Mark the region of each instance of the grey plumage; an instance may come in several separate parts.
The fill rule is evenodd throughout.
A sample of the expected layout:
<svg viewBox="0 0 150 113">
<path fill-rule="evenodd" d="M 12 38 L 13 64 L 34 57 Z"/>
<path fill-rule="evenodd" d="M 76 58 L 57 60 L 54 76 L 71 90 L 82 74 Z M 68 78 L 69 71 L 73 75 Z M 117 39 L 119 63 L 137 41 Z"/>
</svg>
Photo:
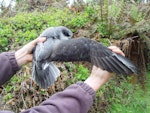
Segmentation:
<svg viewBox="0 0 150 113">
<path fill-rule="evenodd" d="M 67 62 L 72 61 L 86 61 L 91 63 L 94 65 L 110 72 L 114 72 L 114 73 L 126 75 L 134 73 L 136 74 L 138 73 L 138 69 L 137 68 L 133 63 L 123 56 L 119 54 L 117 54 L 113 52 L 109 49 L 103 45 L 95 41 L 88 38 L 84 38 L 84 37 L 82 38 L 76 38 L 68 40 L 64 40 L 62 41 L 56 46 L 55 47 L 50 57 L 49 58 L 50 61 L 63 61 Z"/>
<path fill-rule="evenodd" d="M 61 26 L 57 27 L 52 27 L 45 30 L 40 36 L 41 37 L 45 37 L 47 38 L 45 42 L 43 43 L 38 43 L 33 53 L 34 57 L 33 58 L 32 74 L 32 78 L 40 87 L 45 89 L 46 88 L 50 86 L 55 82 L 57 78 L 60 74 L 60 72 L 58 68 L 52 63 L 54 62 L 50 62 L 48 58 L 51 56 L 53 49 L 59 42 L 59 41 L 63 40 L 67 40 L 71 38 L 72 37 L 72 33 L 68 28 Z"/>
<path fill-rule="evenodd" d="M 48 29 L 46 35 L 44 35 L 48 37 L 46 42 L 43 43 L 45 44 L 40 44 L 36 47 L 35 56 L 39 56 L 36 58 L 36 62 L 32 63 L 39 66 L 37 69 L 33 68 L 34 71 L 33 76 L 34 79 L 40 87 L 45 88 L 49 87 L 50 85 L 54 83 L 56 79 L 59 74 L 59 70 L 57 68 L 54 64 L 50 64 L 54 61 L 68 62 L 79 61 L 85 61 L 89 62 L 93 65 L 97 65 L 96 66 L 108 71 L 109 72 L 114 72 L 114 73 L 126 75 L 134 73 L 136 74 L 138 73 L 138 69 L 137 68 L 133 63 L 123 56 L 120 55 L 113 52 L 109 49 L 103 45 L 95 41 L 88 38 L 79 38 L 69 39 L 72 35 L 70 31 L 71 36 L 70 34 L 68 40 L 63 40 L 64 35 L 63 37 L 62 35 L 62 39 L 54 38 L 53 40 L 52 35 L 53 32 L 60 34 L 60 32 L 56 32 L 57 30 Z M 38 71 L 41 69 L 43 71 Z M 51 73 L 51 70 L 55 70 L 53 71 Z M 39 78 L 38 79 L 38 80 L 35 79 Z"/>
</svg>

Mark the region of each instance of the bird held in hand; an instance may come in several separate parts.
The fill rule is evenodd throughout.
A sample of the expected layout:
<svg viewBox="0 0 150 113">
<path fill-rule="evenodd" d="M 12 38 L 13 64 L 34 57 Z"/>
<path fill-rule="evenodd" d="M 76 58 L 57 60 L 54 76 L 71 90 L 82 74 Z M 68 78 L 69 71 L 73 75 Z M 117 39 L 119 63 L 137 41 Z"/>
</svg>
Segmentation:
<svg viewBox="0 0 150 113">
<path fill-rule="evenodd" d="M 43 88 L 46 88 L 53 84 L 58 76 L 60 74 L 58 68 L 51 62 L 54 61 L 68 62 L 79 61 L 86 61 L 91 63 L 91 64 L 101 68 L 101 69 L 105 70 L 109 72 L 126 75 L 134 73 L 137 74 L 138 70 L 136 66 L 129 60 L 123 56 L 119 54 L 113 52 L 102 44 L 88 38 L 80 37 L 82 38 L 75 38 L 71 39 L 72 35 L 72 34 L 69 30 L 62 35 L 58 38 L 53 38 L 55 33 L 62 34 L 59 32 L 57 32 L 57 27 L 54 29 L 50 29 L 46 30 L 47 33 L 43 33 L 46 31 L 44 31 L 41 36 L 43 36 L 48 37 L 46 41 L 40 45 L 39 43 L 37 46 L 35 52 L 35 58 L 33 63 L 33 65 L 34 63 L 36 68 L 33 68 L 33 75 L 34 79 L 39 86 Z M 68 40 L 64 40 L 64 37 L 68 37 Z M 39 64 L 38 65 L 38 66 L 35 65 Z"/>
<path fill-rule="evenodd" d="M 32 73 L 32 79 L 42 88 L 47 88 L 53 84 L 55 84 L 54 83 L 59 75 L 60 75 L 60 71 L 59 70 L 53 63 L 49 58 L 55 49 L 55 46 L 62 40 L 67 40 L 71 38 L 73 34 L 69 29 L 63 26 L 59 26 L 57 27 L 51 27 L 46 29 L 40 36 L 42 39 L 42 37 L 46 37 L 46 41 L 43 43 L 38 43 L 33 52 L 33 56 Z"/>
</svg>

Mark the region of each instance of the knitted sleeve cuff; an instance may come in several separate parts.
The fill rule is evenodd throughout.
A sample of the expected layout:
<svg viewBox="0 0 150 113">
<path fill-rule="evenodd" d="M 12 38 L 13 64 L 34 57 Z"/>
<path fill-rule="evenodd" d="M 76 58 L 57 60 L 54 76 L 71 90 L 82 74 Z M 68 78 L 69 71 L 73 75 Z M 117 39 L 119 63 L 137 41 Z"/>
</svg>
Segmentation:
<svg viewBox="0 0 150 113">
<path fill-rule="evenodd" d="M 10 62 L 10 63 L 12 66 L 12 68 L 15 73 L 17 71 L 22 67 L 18 66 L 15 56 L 15 52 L 5 52 L 5 55 L 9 58 Z"/>
<path fill-rule="evenodd" d="M 80 81 L 80 82 L 75 83 L 80 86 L 82 88 L 93 97 L 94 100 L 96 93 L 89 85 L 85 83 Z"/>
</svg>

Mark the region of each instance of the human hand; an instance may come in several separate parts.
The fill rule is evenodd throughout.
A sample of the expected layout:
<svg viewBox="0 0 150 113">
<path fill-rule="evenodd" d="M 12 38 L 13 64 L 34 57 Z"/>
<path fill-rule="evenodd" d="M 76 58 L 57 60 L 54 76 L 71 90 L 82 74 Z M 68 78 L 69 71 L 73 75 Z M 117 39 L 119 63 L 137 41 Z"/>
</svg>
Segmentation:
<svg viewBox="0 0 150 113">
<path fill-rule="evenodd" d="M 116 46 L 109 46 L 108 48 L 114 52 L 123 56 L 125 56 L 125 54 Z"/>
<path fill-rule="evenodd" d="M 85 81 L 85 83 L 89 85 L 94 91 L 98 91 L 102 86 L 104 84 L 111 78 L 112 74 L 106 71 L 102 70 L 102 69 L 95 66 L 93 66 L 91 74 Z M 111 46 L 107 48 L 111 49 L 113 52 L 114 52 L 118 54 L 120 54 L 124 56 L 126 55 L 117 47 L 115 46 Z"/>
<path fill-rule="evenodd" d="M 111 79 L 111 73 L 108 72 L 103 70 L 102 69 L 95 66 L 93 66 L 92 71 L 89 77 L 86 79 L 84 83 L 88 84 L 95 92 L 99 90 L 102 86 L 104 84 L 109 80 L 110 77 Z"/>
<path fill-rule="evenodd" d="M 37 44 L 37 43 L 42 42 L 43 42 L 47 39 L 45 37 L 41 37 L 39 38 L 38 38 L 30 42 L 23 47 L 17 51 L 15 53 L 15 57 L 17 62 L 19 66 L 23 66 L 22 65 L 32 61 L 33 57 L 32 53 L 33 49 Z"/>
</svg>

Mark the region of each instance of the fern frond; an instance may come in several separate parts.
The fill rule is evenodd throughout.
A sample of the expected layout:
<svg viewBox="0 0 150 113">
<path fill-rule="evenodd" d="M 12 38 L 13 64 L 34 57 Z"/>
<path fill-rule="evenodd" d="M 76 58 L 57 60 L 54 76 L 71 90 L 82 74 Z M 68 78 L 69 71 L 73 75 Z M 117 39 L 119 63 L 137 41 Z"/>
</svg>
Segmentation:
<svg viewBox="0 0 150 113">
<path fill-rule="evenodd" d="M 121 32 L 123 32 L 123 36 L 124 35 L 131 33 L 134 33 L 136 31 L 139 33 L 150 32 L 150 19 L 146 20 L 143 20 L 139 22 L 138 22 L 134 25 L 130 27 L 125 29 Z M 142 26 L 142 27 L 141 28 L 141 26 Z"/>
</svg>

